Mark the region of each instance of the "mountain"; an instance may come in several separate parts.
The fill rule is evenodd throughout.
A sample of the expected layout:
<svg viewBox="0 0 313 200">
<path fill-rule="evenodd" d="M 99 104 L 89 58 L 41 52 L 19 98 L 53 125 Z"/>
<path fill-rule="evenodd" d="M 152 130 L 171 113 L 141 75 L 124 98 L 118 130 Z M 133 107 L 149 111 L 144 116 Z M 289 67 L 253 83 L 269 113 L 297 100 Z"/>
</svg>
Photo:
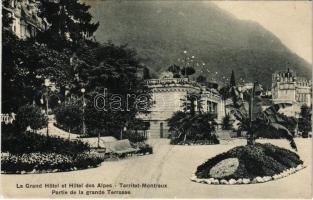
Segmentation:
<svg viewBox="0 0 313 200">
<path fill-rule="evenodd" d="M 91 10 L 95 21 L 100 21 L 100 26 L 95 35 L 97 40 L 101 42 L 111 41 L 117 44 L 127 44 L 136 50 L 141 61 L 152 70 L 156 75 L 167 69 L 173 63 L 179 64 L 178 59 L 183 59 L 185 56 L 183 51 L 187 50 L 187 56 L 195 56 L 195 62 L 206 63 L 205 68 L 195 66 L 197 73 L 194 77 L 199 74 L 203 74 L 210 78 L 217 79 L 221 81 L 223 76 L 230 77 L 231 70 L 234 69 L 237 80 L 241 77 L 247 81 L 259 81 L 267 87 L 271 86 L 271 74 L 277 70 L 283 70 L 289 68 L 295 70 L 299 75 L 311 78 L 311 66 L 303 59 L 292 52 L 273 34 L 255 22 L 237 19 L 236 17 L 216 6 L 213 2 L 191 1 L 89 1 L 86 2 L 92 6 Z"/>
</svg>

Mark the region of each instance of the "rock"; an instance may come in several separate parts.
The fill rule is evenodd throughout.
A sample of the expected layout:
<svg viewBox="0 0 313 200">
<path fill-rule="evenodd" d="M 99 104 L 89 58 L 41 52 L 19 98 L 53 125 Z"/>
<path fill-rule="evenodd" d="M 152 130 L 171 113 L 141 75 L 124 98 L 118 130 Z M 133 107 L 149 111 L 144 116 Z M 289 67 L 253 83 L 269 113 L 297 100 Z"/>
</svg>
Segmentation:
<svg viewBox="0 0 313 200">
<path fill-rule="evenodd" d="M 213 182 L 215 179 L 213 178 L 209 178 L 209 181 Z"/>
<path fill-rule="evenodd" d="M 244 179 L 241 181 L 245 184 L 249 184 L 250 183 L 250 179 Z"/>
<path fill-rule="evenodd" d="M 264 176 L 263 178 L 264 182 L 270 181 L 272 178 L 273 177 L 268 176 Z"/>
<path fill-rule="evenodd" d="M 77 170 L 77 168 L 75 167 L 72 169 Z"/>
<path fill-rule="evenodd" d="M 201 179 L 199 183 L 205 183 L 206 184 L 207 183 L 205 179 Z"/>
<path fill-rule="evenodd" d="M 239 178 L 237 181 L 237 184 L 242 184 L 243 183 L 243 179 Z"/>
<path fill-rule="evenodd" d="M 54 170 L 51 171 L 53 172 L 58 172 L 59 170 L 58 169 L 54 169 Z"/>
<path fill-rule="evenodd" d="M 228 181 L 224 179 L 223 178 L 220 182 L 220 184 L 228 184 Z"/>
<path fill-rule="evenodd" d="M 214 184 L 219 184 L 219 180 L 218 179 L 213 179 L 215 180 L 211 182 Z"/>
<path fill-rule="evenodd" d="M 204 180 L 206 184 L 211 184 L 213 183 L 209 180 L 211 179 L 206 179 Z"/>
<path fill-rule="evenodd" d="M 254 178 L 256 179 L 256 182 L 261 183 L 265 182 L 264 181 L 263 178 L 262 178 L 258 176 L 259 177 Z"/>
<path fill-rule="evenodd" d="M 236 184 L 237 183 L 235 179 L 230 179 L 229 182 L 230 185 Z"/>
<path fill-rule="evenodd" d="M 28 172 L 32 174 L 36 173 L 36 169 L 34 169 L 30 172 Z"/>
<path fill-rule="evenodd" d="M 24 171 L 21 171 L 21 174 L 26 174 L 26 171 L 22 170 Z"/>
<path fill-rule="evenodd" d="M 303 167 L 301 164 L 297 166 L 296 169 L 297 170 L 301 170 Z"/>
</svg>

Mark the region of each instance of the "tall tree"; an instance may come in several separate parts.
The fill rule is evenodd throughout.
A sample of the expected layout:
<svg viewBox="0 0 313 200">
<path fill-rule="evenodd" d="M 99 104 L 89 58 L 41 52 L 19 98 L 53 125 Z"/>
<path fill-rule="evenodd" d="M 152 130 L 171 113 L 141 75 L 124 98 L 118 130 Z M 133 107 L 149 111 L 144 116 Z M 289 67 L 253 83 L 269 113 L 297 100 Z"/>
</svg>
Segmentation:
<svg viewBox="0 0 313 200">
<path fill-rule="evenodd" d="M 232 71 L 230 81 L 230 87 L 232 87 L 236 86 L 235 75 L 233 69 Z"/>
<path fill-rule="evenodd" d="M 79 0 L 61 0 L 55 1 L 41 0 L 41 17 L 45 18 L 51 25 L 46 31 L 38 36 L 39 40 L 44 42 L 58 49 L 63 49 L 64 45 L 72 47 L 76 47 L 81 40 L 85 40 L 90 38 L 97 29 L 100 23 L 93 23 L 91 14 L 89 12 L 90 6 L 80 2 Z"/>
</svg>

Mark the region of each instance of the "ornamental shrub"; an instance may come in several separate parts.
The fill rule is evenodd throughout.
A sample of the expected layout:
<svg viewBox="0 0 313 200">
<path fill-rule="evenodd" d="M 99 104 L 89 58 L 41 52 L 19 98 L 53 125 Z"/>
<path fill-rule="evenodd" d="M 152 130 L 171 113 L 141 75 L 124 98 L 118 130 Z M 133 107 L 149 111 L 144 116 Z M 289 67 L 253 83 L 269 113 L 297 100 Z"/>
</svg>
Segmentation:
<svg viewBox="0 0 313 200">
<path fill-rule="evenodd" d="M 16 125 L 22 132 L 25 131 L 28 126 L 33 130 L 35 131 L 44 127 L 47 126 L 48 119 L 45 114 L 43 114 L 40 108 L 34 105 L 27 104 L 23 106 L 19 108 L 19 109 L 16 116 Z"/>
</svg>

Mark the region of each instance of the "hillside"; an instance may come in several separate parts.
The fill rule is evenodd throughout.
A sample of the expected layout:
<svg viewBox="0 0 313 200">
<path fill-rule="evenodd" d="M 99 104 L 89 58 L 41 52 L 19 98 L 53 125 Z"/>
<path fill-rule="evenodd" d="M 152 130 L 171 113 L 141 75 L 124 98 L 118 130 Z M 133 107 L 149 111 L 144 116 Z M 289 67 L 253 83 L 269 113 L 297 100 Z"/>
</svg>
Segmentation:
<svg viewBox="0 0 313 200">
<path fill-rule="evenodd" d="M 136 49 L 140 58 L 144 64 L 157 74 L 165 69 L 170 65 L 174 63 L 178 63 L 177 59 L 184 57 L 183 53 L 184 49 L 188 51 L 189 56 L 194 55 L 197 61 L 206 63 L 206 71 L 205 75 L 209 78 L 215 77 L 211 72 L 218 72 L 217 79 L 221 80 L 223 75 L 229 77 L 232 68 L 235 72 L 237 80 L 241 77 L 248 81 L 257 80 L 269 87 L 271 83 L 271 74 L 276 70 L 286 69 L 288 67 L 296 70 L 298 74 L 311 78 L 311 69 L 309 64 L 305 60 L 294 54 L 282 44 L 278 38 L 258 24 L 251 21 L 244 21 L 236 18 L 227 12 L 219 8 L 213 3 L 197 1 L 100 1 L 95 2 L 89 1 L 86 3 L 92 3 L 92 13 L 96 21 L 100 21 L 100 26 L 96 33 L 96 39 L 101 42 L 111 41 L 118 44 L 123 44 L 127 43 L 130 47 Z M 202 73 L 200 66 L 197 70 L 197 74 Z"/>
</svg>

